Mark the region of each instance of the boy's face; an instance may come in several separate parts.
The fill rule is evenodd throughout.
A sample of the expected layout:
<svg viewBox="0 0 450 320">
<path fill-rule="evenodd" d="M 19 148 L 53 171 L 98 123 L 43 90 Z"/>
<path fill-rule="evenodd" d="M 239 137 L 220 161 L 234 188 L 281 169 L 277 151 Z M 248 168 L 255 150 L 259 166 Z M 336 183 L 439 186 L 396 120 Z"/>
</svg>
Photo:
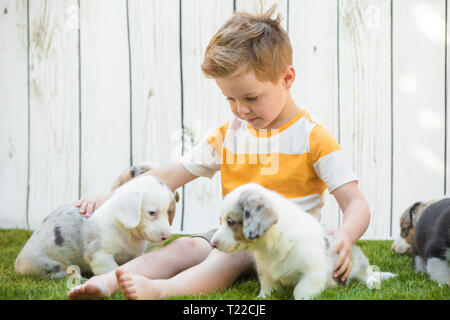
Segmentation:
<svg viewBox="0 0 450 320">
<path fill-rule="evenodd" d="M 230 104 L 231 110 L 235 116 L 248 122 L 254 129 L 274 129 L 279 127 L 279 121 L 283 114 L 285 107 L 290 96 L 287 89 L 291 86 L 286 87 L 286 82 L 282 81 L 282 76 L 276 85 L 269 81 L 265 82 L 260 82 L 256 77 L 252 70 L 246 74 L 232 77 L 215 78 L 216 83 L 226 97 Z"/>
</svg>

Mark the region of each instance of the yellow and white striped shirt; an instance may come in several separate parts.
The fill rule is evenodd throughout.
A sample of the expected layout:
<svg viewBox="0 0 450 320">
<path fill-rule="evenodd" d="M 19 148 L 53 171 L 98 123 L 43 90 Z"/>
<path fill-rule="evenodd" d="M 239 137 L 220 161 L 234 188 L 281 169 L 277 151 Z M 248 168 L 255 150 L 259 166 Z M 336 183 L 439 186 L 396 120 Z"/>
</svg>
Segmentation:
<svg viewBox="0 0 450 320">
<path fill-rule="evenodd" d="M 223 196 L 241 185 L 252 182 L 257 183 L 286 197 L 298 204 L 303 210 L 311 212 L 321 208 L 324 203 L 324 191 L 328 188 L 330 192 L 348 182 L 358 180 L 344 155 L 339 144 L 326 128 L 310 119 L 310 115 L 303 109 L 296 116 L 279 128 L 274 130 L 255 130 L 247 122 L 236 117 L 231 121 L 224 124 L 209 134 L 206 140 L 196 145 L 191 152 L 183 156 L 181 160 L 182 165 L 194 175 L 211 178 L 220 169 Z"/>
</svg>

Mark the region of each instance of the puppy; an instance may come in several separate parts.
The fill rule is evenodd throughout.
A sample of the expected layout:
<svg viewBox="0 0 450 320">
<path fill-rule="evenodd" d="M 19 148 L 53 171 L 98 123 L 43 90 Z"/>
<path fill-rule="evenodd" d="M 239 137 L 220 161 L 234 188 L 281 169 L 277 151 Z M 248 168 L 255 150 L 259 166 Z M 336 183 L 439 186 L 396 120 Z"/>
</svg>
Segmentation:
<svg viewBox="0 0 450 320">
<path fill-rule="evenodd" d="M 432 200 L 427 202 L 423 201 L 416 202 L 407 208 L 402 214 L 400 218 L 400 234 L 394 242 L 391 249 L 400 254 L 406 254 L 411 253 L 411 246 L 413 241 L 415 230 L 416 225 L 420 217 L 423 213 L 426 208 L 439 200 Z"/>
<path fill-rule="evenodd" d="M 80 269 L 82 275 L 103 274 L 130 260 L 143 253 L 147 241 L 154 242 L 161 242 L 167 240 L 170 236 L 170 224 L 169 209 L 175 202 L 173 193 L 163 182 L 152 176 L 144 176 L 131 181 L 118 188 L 114 196 L 109 199 L 88 219 L 79 214 L 79 209 L 72 204 L 65 205 L 52 212 L 35 231 L 17 257 L 15 264 L 15 271 L 23 275 L 40 276 L 47 276 L 51 278 L 64 278 L 68 276 L 66 269 L 70 266 L 77 265 Z"/>
<path fill-rule="evenodd" d="M 337 255 L 332 255 L 333 237 L 326 232 L 315 217 L 305 212 L 297 205 L 275 192 L 256 184 L 251 183 L 237 188 L 230 193 L 224 198 L 221 215 L 221 225 L 212 238 L 211 244 L 218 249 L 225 252 L 233 252 L 241 250 L 249 250 L 255 253 L 256 265 L 261 285 L 260 298 L 269 296 L 273 288 L 294 285 L 294 299 L 308 299 L 316 297 L 323 290 L 328 287 L 338 285 L 332 277 L 333 269 L 337 259 Z M 369 285 L 377 284 L 381 280 L 395 276 L 390 273 L 374 272 L 369 265 L 368 259 L 358 247 L 353 246 L 353 266 L 349 279 L 358 279 Z"/>
<path fill-rule="evenodd" d="M 120 186 L 132 179 L 140 175 L 157 167 L 155 164 L 149 163 L 140 163 L 142 164 L 132 166 L 120 174 L 120 175 L 115 181 L 111 189 L 111 191 L 115 190 L 116 189 Z"/>
<path fill-rule="evenodd" d="M 440 286 L 444 284 L 450 285 L 450 198 L 445 198 L 429 206 L 423 213 L 417 224 L 411 250 L 412 254 L 412 262 L 415 267 L 417 272 L 427 272 L 431 279 L 438 282 Z"/>
<path fill-rule="evenodd" d="M 141 163 L 137 165 L 134 165 L 122 172 L 118 178 L 115 181 L 111 189 L 113 191 L 122 185 L 134 178 L 146 172 L 156 168 L 158 166 L 153 163 Z M 179 195 L 177 191 L 174 191 L 174 201 L 172 201 L 168 212 L 170 225 L 172 225 L 173 220 L 175 216 L 176 204 L 179 200 Z M 154 248 L 162 245 L 162 243 L 153 243 L 148 243 L 148 247 L 153 249 Z"/>
</svg>

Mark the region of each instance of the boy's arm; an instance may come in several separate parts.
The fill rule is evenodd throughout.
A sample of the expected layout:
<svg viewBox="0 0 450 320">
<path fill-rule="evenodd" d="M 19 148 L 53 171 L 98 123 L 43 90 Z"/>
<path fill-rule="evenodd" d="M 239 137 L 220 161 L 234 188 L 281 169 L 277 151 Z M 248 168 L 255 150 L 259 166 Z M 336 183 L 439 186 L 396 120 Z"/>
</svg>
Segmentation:
<svg viewBox="0 0 450 320">
<path fill-rule="evenodd" d="M 366 231 L 370 221 L 370 210 L 366 199 L 360 190 L 357 182 L 353 181 L 345 184 L 337 188 L 332 192 L 342 210 L 344 216 L 342 225 L 338 229 L 335 234 L 335 245 L 334 252 L 338 252 L 338 258 L 333 276 L 335 278 L 341 277 L 341 281 L 345 281 L 350 273 L 352 266 L 352 246 Z"/>
<path fill-rule="evenodd" d="M 181 163 L 174 163 L 165 166 L 153 169 L 138 176 L 133 179 L 136 179 L 142 176 L 151 175 L 155 176 L 159 178 L 166 183 L 168 187 L 174 190 L 183 185 L 193 180 L 198 177 L 189 172 Z M 94 196 L 88 199 L 80 199 L 76 204 L 77 207 L 80 207 L 80 214 L 85 214 L 87 218 L 107 200 L 112 197 L 117 189 L 104 195 L 100 195 Z"/>
<path fill-rule="evenodd" d="M 191 173 L 180 163 L 173 163 L 165 166 L 148 171 L 136 177 L 137 179 L 141 176 L 155 176 L 163 180 L 166 185 L 172 190 L 174 190 L 195 179 L 199 177 Z"/>
<path fill-rule="evenodd" d="M 360 190 L 357 182 L 353 181 L 345 184 L 335 189 L 332 193 L 336 199 L 343 213 L 343 223 L 339 229 L 346 230 L 351 239 L 353 245 L 366 231 L 370 221 L 370 210 L 366 199 Z"/>
</svg>

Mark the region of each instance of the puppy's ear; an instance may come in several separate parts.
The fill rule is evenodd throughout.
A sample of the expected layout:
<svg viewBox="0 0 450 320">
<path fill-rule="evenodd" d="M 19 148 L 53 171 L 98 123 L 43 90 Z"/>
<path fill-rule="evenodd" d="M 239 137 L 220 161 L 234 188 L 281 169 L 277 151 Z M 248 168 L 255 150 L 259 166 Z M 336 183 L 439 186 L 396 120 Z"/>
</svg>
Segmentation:
<svg viewBox="0 0 450 320">
<path fill-rule="evenodd" d="M 274 210 L 270 206 L 269 202 L 265 199 L 263 195 L 253 191 L 245 191 L 241 196 L 240 201 L 243 208 L 243 236 L 249 240 L 253 240 L 263 235 L 272 225 L 276 223 L 278 218 Z"/>
<path fill-rule="evenodd" d="M 421 203 L 420 202 L 416 202 L 408 207 L 402 214 L 401 218 L 400 219 L 400 224 L 405 228 L 409 228 L 413 227 L 413 217 L 417 208 Z"/>
<path fill-rule="evenodd" d="M 176 208 L 176 204 L 179 200 L 179 195 L 177 191 L 174 191 L 174 197 L 172 200 L 168 210 L 168 214 L 169 224 L 172 225 L 174 219 Z"/>
<path fill-rule="evenodd" d="M 115 208 L 114 207 L 115 216 L 122 224 L 124 227 L 129 229 L 137 227 L 140 222 L 141 216 L 141 211 L 142 201 L 143 197 L 141 192 L 135 188 L 131 190 L 119 190 L 123 192 L 117 194 L 114 204 Z"/>
<path fill-rule="evenodd" d="M 169 224 L 172 225 L 174 219 L 176 208 L 176 203 L 173 199 L 168 209 L 168 214 Z"/>
<path fill-rule="evenodd" d="M 422 202 L 419 201 L 419 202 L 414 203 L 410 208 L 409 212 L 409 216 L 406 220 L 407 226 L 410 228 L 415 227 L 416 224 L 418 219 L 426 207 L 426 205 Z"/>
<path fill-rule="evenodd" d="M 428 202 L 421 202 L 412 216 L 412 226 L 414 227 L 416 226 L 419 219 L 426 209 L 436 201 L 430 201 Z"/>
</svg>

